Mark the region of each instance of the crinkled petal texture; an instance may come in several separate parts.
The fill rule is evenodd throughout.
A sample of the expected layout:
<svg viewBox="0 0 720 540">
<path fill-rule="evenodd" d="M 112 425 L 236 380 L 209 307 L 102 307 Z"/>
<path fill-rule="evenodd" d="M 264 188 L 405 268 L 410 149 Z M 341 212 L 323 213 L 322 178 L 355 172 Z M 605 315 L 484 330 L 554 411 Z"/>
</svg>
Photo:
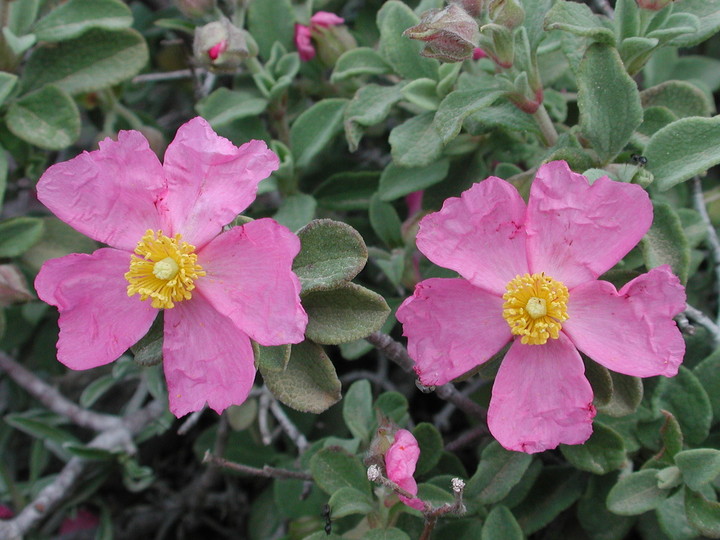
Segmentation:
<svg viewBox="0 0 720 540">
<path fill-rule="evenodd" d="M 294 41 L 300 57 L 301 61 L 309 61 L 317 54 L 311 40 L 311 27 L 295 23 L 295 28 Z"/>
<path fill-rule="evenodd" d="M 71 369 L 88 369 L 112 362 L 147 333 L 158 312 L 149 302 L 143 302 L 137 297 L 127 297 L 127 283 L 123 276 L 129 266 L 130 254 L 113 248 L 102 248 L 91 254 L 73 254 L 45 262 L 35 281 L 35 287 L 41 300 L 58 308 L 60 333 L 57 345 L 57 359 Z"/>
<path fill-rule="evenodd" d="M 419 446 L 416 439 L 409 431 L 403 429 L 396 431 L 394 441 L 385 454 L 385 462 L 387 477 L 409 493 L 416 495 L 418 490 L 417 484 L 413 476 L 420 453 Z M 422 500 L 415 498 L 409 498 L 398 494 L 399 499 L 407 505 L 421 511 L 424 507 Z"/>
<path fill-rule="evenodd" d="M 303 341 L 308 319 L 299 299 L 300 287 L 298 278 L 292 271 L 292 263 L 300 248 L 300 239 L 285 227 L 266 217 L 235 228 L 216 237 L 198 253 L 198 260 L 208 274 L 196 282 L 197 288 L 219 312 L 227 316 L 241 329 L 253 339 L 263 345 L 278 345 Z"/>
<path fill-rule="evenodd" d="M 571 342 L 561 333 L 559 339 L 552 339 L 543 345 L 524 345 L 518 340 L 514 341 L 501 365 L 494 383 L 488 414 L 488 425 L 492 434 L 506 449 L 531 453 L 535 453 L 554 448 L 559 444 L 581 444 L 589 438 L 592 432 L 592 420 L 595 415 L 592 389 L 584 374 L 584 367 L 581 357 Z"/>
<path fill-rule="evenodd" d="M 120 131 L 116 142 L 108 138 L 99 143 L 99 150 L 83 153 L 71 160 L 53 165 L 42 175 L 37 185 L 38 199 L 58 217 L 83 234 L 116 248 L 133 251 L 147 229 L 166 229 L 167 225 L 158 209 L 167 190 L 162 166 L 143 135 L 135 131 Z"/>
<path fill-rule="evenodd" d="M 173 309 L 165 310 L 164 321 L 163 365 L 167 383 L 170 410 L 177 417 L 202 409 L 206 402 L 210 408 L 219 413 L 232 404 L 243 404 L 250 391 L 256 374 L 253 352 L 249 337 L 237 328 L 229 318 L 221 314 L 198 292 L 194 291 L 192 301 L 178 302 Z"/>
<path fill-rule="evenodd" d="M 525 243 L 526 237 L 523 225 L 526 208 L 524 202 L 515 188 L 507 182 L 495 177 L 490 177 L 466 190 L 459 198 L 448 198 L 440 211 L 426 216 L 421 222 L 416 242 L 419 250 L 437 265 L 454 270 L 473 284 L 502 296 L 509 281 L 517 275 L 528 272 Z"/>
<path fill-rule="evenodd" d="M 443 384 L 461 375 L 488 360 L 511 339 L 510 327 L 502 316 L 503 299 L 475 286 L 461 278 L 453 279 L 431 278 L 418 284 L 413 295 L 404 301 L 397 311 L 397 319 L 403 324 L 404 334 L 408 339 L 408 352 L 415 362 L 415 369 L 422 383 L 428 386 Z"/>
<path fill-rule="evenodd" d="M 532 272 L 542 272 L 561 282 L 570 289 L 584 282 L 593 280 L 613 266 L 639 242 L 651 225 L 653 215 L 652 204 L 646 192 L 639 185 L 617 182 L 605 177 L 596 180 L 591 186 L 584 176 L 572 172 L 565 161 L 554 161 L 541 166 L 532 185 L 525 224 L 528 259 Z"/>
<path fill-rule="evenodd" d="M 166 202 L 172 227 L 172 234 L 181 233 L 183 240 L 199 248 L 221 232 L 222 227 L 230 222 L 255 199 L 258 183 L 269 176 L 280 165 L 277 156 L 261 141 L 254 140 L 237 147 L 228 140 L 217 135 L 203 118 L 196 117 L 179 128 L 175 138 L 168 147 L 164 161 L 169 193 Z"/>
<path fill-rule="evenodd" d="M 678 278 L 672 274 L 668 266 L 661 266 L 630 281 L 618 292 L 612 284 L 604 281 L 592 281 L 579 286 L 571 291 L 568 307 L 569 319 L 563 324 L 563 331 L 581 351 L 610 370 L 631 376 L 646 377 L 659 375 L 676 376 L 684 355 L 685 343 L 673 317 L 685 308 L 685 292 Z"/>
</svg>

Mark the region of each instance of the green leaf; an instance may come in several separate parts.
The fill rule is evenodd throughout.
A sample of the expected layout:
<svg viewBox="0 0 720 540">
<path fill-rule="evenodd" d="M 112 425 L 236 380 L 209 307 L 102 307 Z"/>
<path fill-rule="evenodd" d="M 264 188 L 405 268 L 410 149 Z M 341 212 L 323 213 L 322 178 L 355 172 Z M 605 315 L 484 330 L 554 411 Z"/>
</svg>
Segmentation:
<svg viewBox="0 0 720 540">
<path fill-rule="evenodd" d="M 278 372 L 282 372 L 286 370 L 291 357 L 292 345 L 264 346 L 254 343 L 253 346 L 254 352 L 255 364 L 262 373 L 269 371 Z"/>
<path fill-rule="evenodd" d="M 408 402 L 404 395 L 397 392 L 392 391 L 385 392 L 378 397 L 375 403 L 374 408 L 380 411 L 381 414 L 399 425 L 406 425 L 408 416 Z"/>
<path fill-rule="evenodd" d="M 38 218 L 28 217 L 19 217 L 0 222 L 0 257 L 16 257 L 22 254 L 26 251 L 42 237 L 44 229 L 44 225 L 42 220 Z"/>
<path fill-rule="evenodd" d="M 393 159 L 397 165 L 405 167 L 419 167 L 429 165 L 438 159 L 442 152 L 443 142 L 433 122 L 434 112 L 427 112 L 406 121 L 392 130 L 389 136 Z"/>
<path fill-rule="evenodd" d="M 277 41 L 287 50 L 293 50 L 293 45 L 295 14 L 290 0 L 263 0 L 251 2 L 247 14 L 248 30 L 256 41 L 259 48 L 259 54 L 265 59 L 269 58 L 273 46 Z"/>
<path fill-rule="evenodd" d="M 593 432 L 590 438 L 582 445 L 561 445 L 560 449 L 564 457 L 574 466 L 578 469 L 601 475 L 606 474 L 623 466 L 627 460 L 625 447 L 622 437 L 614 430 L 596 421 L 593 425 Z"/>
<path fill-rule="evenodd" d="M 689 523 L 704 535 L 711 538 L 720 538 L 720 503 L 708 500 L 700 494 L 686 488 L 685 491 L 685 509 Z"/>
<path fill-rule="evenodd" d="M 608 493 L 617 480 L 618 474 L 610 474 L 602 476 L 591 475 L 588 479 L 587 488 L 577 503 L 577 517 L 583 529 L 589 533 L 588 538 L 595 540 L 623 540 L 635 522 L 634 517 L 620 516 L 609 511 L 606 506 L 606 499 Z"/>
<path fill-rule="evenodd" d="M 332 519 L 345 517 L 349 515 L 358 514 L 366 515 L 373 511 L 373 506 L 372 501 L 367 494 L 357 489 L 350 487 L 342 487 L 332 494 L 328 503 L 331 509 L 331 517 Z"/>
<path fill-rule="evenodd" d="M 79 137 L 81 124 L 79 111 L 73 99 L 65 92 L 54 86 L 44 86 L 42 89 L 24 96 L 10 105 L 6 118 L 7 127 L 14 134 L 25 141 L 45 149 L 58 150 L 65 148 L 73 143 Z"/>
<path fill-rule="evenodd" d="M 356 284 L 350 283 L 345 283 L 335 288 L 328 290 L 316 290 L 303 295 L 302 303 L 308 315 L 309 320 L 306 331 L 307 337 L 320 344 L 337 344 L 351 341 L 365 337 L 379 329 L 391 311 L 382 296 Z"/>
<path fill-rule="evenodd" d="M 660 429 L 660 435 L 662 446 L 659 452 L 643 465 L 643 469 L 656 469 L 664 467 L 668 467 L 674 464 L 674 456 L 683 449 L 683 435 L 679 423 L 673 414 L 662 409 L 661 413 L 666 417 Z"/>
<path fill-rule="evenodd" d="M 657 131 L 651 138 L 643 153 L 648 160 L 647 169 L 655 176 L 655 183 L 661 191 L 665 191 L 677 184 L 695 176 L 720 163 L 720 154 L 716 151 L 720 144 L 720 115 L 712 118 L 689 117 L 678 120 Z"/>
<path fill-rule="evenodd" d="M 678 276 L 682 283 L 687 283 L 690 259 L 690 248 L 680 221 L 679 217 L 669 204 L 661 202 L 653 202 L 654 216 L 652 226 L 642 240 L 642 250 L 646 267 L 650 269 L 666 264 L 670 265 L 674 274 Z"/>
<path fill-rule="evenodd" d="M 649 510 L 653 510 L 667 498 L 669 490 L 658 488 L 657 469 L 647 469 L 634 472 L 620 479 L 610 491 L 607 498 L 607 508 L 616 514 L 628 516 L 641 514 Z"/>
<path fill-rule="evenodd" d="M 295 121 L 291 127 L 290 138 L 292 152 L 297 168 L 305 168 L 327 146 L 334 136 L 342 130 L 344 112 L 349 100 L 338 98 L 330 98 L 322 100 L 303 112 Z"/>
<path fill-rule="evenodd" d="M 412 432 L 418 442 L 420 449 L 420 456 L 416 467 L 415 476 L 418 477 L 428 473 L 437 465 L 442 456 L 444 448 L 442 437 L 435 426 L 426 422 L 422 422 L 415 427 Z"/>
<path fill-rule="evenodd" d="M 313 478 L 318 486 L 330 495 L 343 488 L 352 488 L 362 493 L 366 498 L 370 498 L 370 484 L 367 478 L 366 468 L 357 457 L 338 447 L 328 447 L 318 451 L 310 460 L 310 468 Z"/>
<path fill-rule="evenodd" d="M 446 177 L 450 167 L 450 163 L 448 159 L 441 159 L 423 167 L 408 168 L 398 166 L 394 163 L 390 163 L 383 171 L 380 178 L 378 193 L 381 200 L 386 201 L 391 201 L 416 191 L 424 189 L 441 181 Z"/>
<path fill-rule="evenodd" d="M 675 463 L 682 472 L 684 482 L 692 491 L 698 491 L 705 485 L 711 482 L 720 475 L 720 450 L 709 448 L 700 448 L 681 451 L 674 456 Z"/>
<path fill-rule="evenodd" d="M 404 100 L 425 110 L 434 111 L 438 108 L 440 101 L 437 91 L 438 82 L 436 80 L 427 78 L 421 78 L 410 82 L 402 88 L 402 95 Z"/>
<path fill-rule="evenodd" d="M 263 366 L 258 366 L 269 389 L 281 402 L 298 411 L 320 414 L 341 399 L 341 385 L 332 363 L 321 347 L 309 341 L 305 341 L 292 346 L 290 359 L 284 371 L 263 370 Z"/>
<path fill-rule="evenodd" d="M 656 391 L 659 408 L 668 410 L 676 417 L 681 427 L 686 440 L 691 445 L 699 445 L 707 438 L 712 420 L 712 411 L 708 395 L 695 375 L 687 368 L 680 366 L 678 375 L 670 379 L 660 379 L 659 387 Z"/>
<path fill-rule="evenodd" d="M 502 505 L 498 505 L 493 507 L 489 514 L 488 514 L 482 527 L 481 540 L 524 540 L 523 532 L 512 513 L 508 508 Z"/>
<path fill-rule="evenodd" d="M 99 28 L 107 30 L 115 30 L 130 27 L 133 21 L 130 9 L 121 0 L 71 0 L 53 10 L 36 24 L 33 31 L 39 41 L 47 41 L 52 42 L 61 41 L 77 37 L 92 28 Z"/>
<path fill-rule="evenodd" d="M 148 60 L 148 50 L 144 39 L 139 33 L 132 29 L 113 31 L 94 29 L 84 33 L 81 37 L 42 47 L 36 47 L 26 64 L 22 84 L 25 91 L 37 89 L 49 84 L 53 84 L 71 95 L 97 90 L 111 86 L 134 76 L 144 67 Z"/>
<path fill-rule="evenodd" d="M 372 407 L 372 394 L 370 383 L 366 380 L 359 380 L 352 384 L 345 394 L 342 413 L 344 421 L 353 436 L 366 442 L 369 440 L 372 427 L 374 423 L 374 415 Z"/>
<path fill-rule="evenodd" d="M 696 86 L 686 81 L 670 80 L 640 92 L 641 101 L 643 108 L 662 106 L 668 108 L 676 117 L 681 118 L 695 116 L 710 116 L 714 110 L 714 105 L 705 93 Z"/>
<path fill-rule="evenodd" d="M 344 116 L 344 128 L 350 151 L 354 152 L 358 147 L 366 128 L 382 122 L 386 117 L 395 103 L 402 99 L 401 89 L 402 85 L 384 86 L 370 84 L 360 88 L 346 108 Z"/>
<path fill-rule="evenodd" d="M 222 87 L 217 89 L 196 104 L 197 111 L 202 116 L 214 127 L 225 125 L 235 120 L 259 115 L 264 112 L 267 106 L 268 100 L 247 92 L 235 91 Z"/>
<path fill-rule="evenodd" d="M 493 441 L 483 450 L 478 468 L 467 484 L 464 494 L 469 498 L 477 497 L 479 504 L 492 504 L 503 499 L 520 480 L 532 461 L 532 456 L 524 453 L 505 450 L 499 443 Z"/>
<path fill-rule="evenodd" d="M 614 44 L 615 38 L 613 31 L 602 24 L 601 19 L 591 11 L 587 5 L 570 2 L 557 2 L 547 14 L 545 18 L 544 26 L 546 30 L 562 30 L 578 36 L 591 38 L 594 41 L 607 44 Z"/>
<path fill-rule="evenodd" d="M 369 217 L 370 223 L 374 231 L 383 242 L 389 247 L 399 247 L 403 245 L 403 241 L 401 228 L 402 224 L 396 211 L 392 205 L 380 199 L 379 194 L 376 194 L 371 198 L 369 210 Z"/>
<path fill-rule="evenodd" d="M 674 46 L 686 47 L 695 45 L 707 39 L 714 34 L 720 29 L 720 2 L 717 0 L 684 0 L 673 7 L 673 14 L 678 14 L 687 13 L 695 16 L 699 20 L 700 26 L 694 33 L 687 35 L 680 36 L 672 40 L 670 44 Z"/>
<path fill-rule="evenodd" d="M 380 173 L 373 171 L 348 171 L 335 174 L 317 187 L 313 193 L 318 205 L 326 209 L 347 211 L 352 210 L 368 210 L 372 195 L 377 191 Z"/>
<path fill-rule="evenodd" d="M 589 140 L 603 162 L 608 162 L 622 150 L 635 130 L 642 123 L 642 110 L 639 93 L 635 81 L 627 74 L 618 53 L 613 47 L 596 43 L 588 48 L 579 66 L 578 73 L 578 105 L 580 112 L 580 129 Z"/>
<path fill-rule="evenodd" d="M 18 79 L 17 75 L 5 72 L 0 72 L 0 105 L 2 105 L 10 95 L 16 87 Z"/>
<path fill-rule="evenodd" d="M 610 401 L 601 407 L 602 412 L 614 417 L 619 417 L 628 415 L 632 413 L 638 408 L 643 396 L 643 386 L 640 378 L 620 374 L 610 371 L 610 375 L 613 383 L 613 393 Z"/>
<path fill-rule="evenodd" d="M 390 528 L 388 529 L 372 529 L 363 534 L 363 540 L 410 540 L 410 537 L 404 532 L 396 528 Z"/>
<path fill-rule="evenodd" d="M 317 204 L 314 198 L 310 195 L 302 193 L 295 193 L 284 198 L 273 218 L 280 224 L 285 226 L 292 231 L 296 231 L 305 226 L 314 218 Z"/>
<path fill-rule="evenodd" d="M 396 0 L 389 0 L 383 4 L 377 15 L 377 23 L 380 33 L 379 51 L 382 56 L 398 75 L 411 80 L 425 78 L 437 79 L 438 73 L 438 62 L 433 59 L 423 57 L 419 54 L 423 47 L 422 43 L 408 38 L 402 35 L 405 30 L 419 23 L 419 17 L 405 4 Z"/>
<path fill-rule="evenodd" d="M 329 219 L 322 219 L 313 221 L 297 232 L 301 242 L 301 250 L 293 263 L 293 270 L 300 280 L 303 293 L 317 290 L 333 288 L 353 279 L 362 269 L 367 262 L 368 254 L 364 241 L 358 232 L 347 224 Z"/>
<path fill-rule="evenodd" d="M 381 75 L 390 73 L 392 69 L 379 53 L 373 49 L 368 47 L 359 47 L 345 52 L 338 58 L 330 79 L 332 83 L 340 82 L 356 76 L 369 75 Z"/>
<path fill-rule="evenodd" d="M 104 449 L 91 447 L 83 444 L 68 442 L 62 445 L 65 450 L 72 455 L 79 457 L 85 460 L 100 461 L 107 461 L 114 460 L 116 456 L 113 452 Z"/>
<path fill-rule="evenodd" d="M 505 92 L 492 88 L 487 88 L 482 90 L 460 90 L 452 92 L 443 99 L 433 120 L 433 125 L 445 145 L 457 136 L 461 129 L 464 119 L 494 104 Z"/>
<path fill-rule="evenodd" d="M 85 408 L 91 408 L 95 402 L 108 392 L 113 387 L 117 381 L 112 375 L 106 375 L 96 379 L 86 386 L 81 393 L 79 401 L 81 406 Z"/>
<path fill-rule="evenodd" d="M 80 444 L 79 440 L 67 431 L 54 425 L 54 423 L 42 417 L 30 417 L 25 413 L 14 413 L 4 416 L 5 422 L 27 434 L 43 441 L 51 441 L 61 445 L 65 443 L 75 443 Z"/>
<path fill-rule="evenodd" d="M 63 256 L 72 253 L 92 253 L 97 247 L 96 242 L 76 231 L 71 227 L 57 218 L 49 216 L 41 219 L 44 229 L 44 233 L 40 241 L 23 254 L 22 261 L 37 272 L 46 260 Z"/>
<path fill-rule="evenodd" d="M 541 134 L 538 125 L 534 120 L 532 116 L 522 111 L 511 103 L 501 99 L 493 105 L 482 109 L 466 118 L 464 124 L 465 129 L 472 135 L 477 135 L 486 133 L 494 129 L 503 129 L 509 131 L 527 132 Z"/>
<path fill-rule="evenodd" d="M 611 401 L 613 392 L 613 384 L 610 371 L 601 365 L 586 358 L 582 358 L 585 366 L 585 375 L 592 387 L 593 391 L 593 404 L 599 408 L 605 406 Z"/>
<path fill-rule="evenodd" d="M 546 466 L 522 503 L 514 509 L 518 522 L 527 536 L 534 533 L 547 525 L 579 499 L 582 493 L 584 485 L 584 479 L 579 472 L 564 466 Z"/>
<path fill-rule="evenodd" d="M 705 389 L 710 400 L 711 405 L 715 421 L 720 420 L 720 349 L 716 349 L 713 353 L 701 361 L 692 371 Z"/>
</svg>

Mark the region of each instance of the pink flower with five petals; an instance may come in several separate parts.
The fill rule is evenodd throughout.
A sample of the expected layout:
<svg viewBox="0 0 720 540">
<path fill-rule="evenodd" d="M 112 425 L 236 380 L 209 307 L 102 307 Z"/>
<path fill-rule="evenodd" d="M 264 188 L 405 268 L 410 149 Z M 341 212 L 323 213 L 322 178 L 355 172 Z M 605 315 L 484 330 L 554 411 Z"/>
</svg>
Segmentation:
<svg viewBox="0 0 720 540">
<path fill-rule="evenodd" d="M 387 477 L 410 494 L 416 495 L 418 491 L 417 484 L 413 476 L 419 458 L 420 452 L 419 446 L 416 439 L 408 430 L 400 429 L 395 434 L 394 442 L 388 449 L 385 455 L 385 464 Z M 423 510 L 424 506 L 423 502 L 417 498 L 409 498 L 402 495 L 398 495 L 399 499 L 406 505 L 419 510 Z"/>
<path fill-rule="evenodd" d="M 584 366 L 578 350 L 612 371 L 633 376 L 676 375 L 684 354 L 684 341 L 672 318 L 685 308 L 685 289 L 665 265 L 638 276 L 618 291 L 611 283 L 596 279 L 612 267 L 640 241 L 653 221 L 652 205 L 645 191 L 638 185 L 616 182 L 602 176 L 591 185 L 586 178 L 571 171 L 563 160 L 541 165 L 533 184 L 527 206 L 513 185 L 493 176 L 473 186 L 458 198 L 447 199 L 441 210 L 422 219 L 416 245 L 432 262 L 459 272 L 461 279 L 428 279 L 418 284 L 413 296 L 405 300 L 396 314 L 408 339 L 408 349 L 421 382 L 427 386 L 443 384 L 484 363 L 511 341 L 494 383 L 488 414 L 489 430 L 505 448 L 532 454 L 562 444 L 581 444 L 591 436 L 594 413 L 592 389 L 584 374 Z"/>
<path fill-rule="evenodd" d="M 216 134 L 204 119 L 197 117 L 180 127 L 161 164 L 140 132 L 120 131 L 117 141 L 103 140 L 98 149 L 50 167 L 37 183 L 38 198 L 62 220 L 89 237 L 109 245 L 89 254 L 73 254 L 45 262 L 34 283 L 40 298 L 59 309 L 58 359 L 71 369 L 87 369 L 112 362 L 147 333 L 160 310 L 164 310 L 163 365 L 168 388 L 170 410 L 178 417 L 207 405 L 219 412 L 232 404 L 242 404 L 251 389 L 256 373 L 251 339 L 265 346 L 301 342 L 308 319 L 299 301 L 300 284 L 290 265 L 301 247 L 298 237 L 272 219 L 259 219 L 222 233 L 222 229 L 254 201 L 258 183 L 278 168 L 278 157 L 261 141 L 251 141 L 239 147 Z"/>
</svg>

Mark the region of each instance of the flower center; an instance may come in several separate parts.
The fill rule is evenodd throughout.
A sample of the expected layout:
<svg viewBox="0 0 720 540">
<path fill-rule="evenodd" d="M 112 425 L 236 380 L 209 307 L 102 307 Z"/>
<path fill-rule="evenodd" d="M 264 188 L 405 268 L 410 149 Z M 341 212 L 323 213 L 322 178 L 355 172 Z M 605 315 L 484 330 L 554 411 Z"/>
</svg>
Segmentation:
<svg viewBox="0 0 720 540">
<path fill-rule="evenodd" d="M 521 336 L 521 343 L 535 345 L 545 344 L 549 338 L 558 339 L 562 321 L 568 320 L 567 305 L 569 296 L 567 287 L 562 283 L 551 278 L 543 273 L 519 276 L 509 282 L 504 295 L 503 314 L 511 329 L 512 334 Z"/>
<path fill-rule="evenodd" d="M 174 303 L 192 298 L 191 291 L 195 288 L 194 280 L 206 274 L 198 263 L 194 245 L 182 242 L 180 233 L 173 238 L 165 236 L 160 230 L 156 231 L 148 230 L 139 242 L 131 259 L 129 271 L 124 276 L 129 284 L 127 288 L 129 297 L 139 293 L 142 301 L 152 298 L 152 307 L 169 309 L 174 307 Z"/>
</svg>

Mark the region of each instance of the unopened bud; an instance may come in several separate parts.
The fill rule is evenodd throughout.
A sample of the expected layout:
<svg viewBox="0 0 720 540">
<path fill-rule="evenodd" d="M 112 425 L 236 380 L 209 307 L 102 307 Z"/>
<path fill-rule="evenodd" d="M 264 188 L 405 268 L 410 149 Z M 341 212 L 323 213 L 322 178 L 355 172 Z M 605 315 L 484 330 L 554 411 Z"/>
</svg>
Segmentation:
<svg viewBox="0 0 720 540">
<path fill-rule="evenodd" d="M 35 298 L 28 289 L 25 278 L 20 270 L 16 266 L 9 264 L 4 265 L 0 265 L 0 308 L 9 306 L 15 303 L 26 302 Z"/>
<path fill-rule="evenodd" d="M 345 25 L 335 25 L 331 26 L 311 26 L 312 38 L 315 40 L 318 56 L 323 63 L 327 66 L 334 66 L 338 58 L 344 53 L 349 50 L 357 48 L 357 42 Z"/>
<path fill-rule="evenodd" d="M 521 25 L 524 20 L 525 14 L 524 9 L 519 0 L 492 0 L 489 7 L 489 12 L 490 20 L 495 24 L 503 26 L 510 29 L 513 29 Z"/>
<path fill-rule="evenodd" d="M 225 17 L 219 20 L 195 29 L 193 48 L 195 59 L 202 64 L 214 69 L 225 71 L 232 71 L 246 58 L 257 55 L 257 46 L 252 38 L 247 32 L 236 27 Z"/>
<path fill-rule="evenodd" d="M 212 13 L 216 6 L 216 0 L 175 0 L 175 4 L 180 11 L 187 17 L 200 17 Z"/>
<path fill-rule="evenodd" d="M 675 0 L 636 0 L 638 7 L 645 9 L 654 11 L 658 11 L 663 9 Z"/>
<path fill-rule="evenodd" d="M 474 17 L 478 17 L 481 13 L 483 8 L 484 0 L 447 0 L 447 4 L 455 4 L 459 6 L 465 10 L 470 16 Z"/>
<path fill-rule="evenodd" d="M 471 58 L 478 41 L 479 33 L 477 22 L 463 9 L 455 4 L 451 4 L 442 9 L 435 9 L 427 11 L 422 15 L 420 24 L 407 29 L 402 34 L 410 38 L 427 42 L 425 48 L 421 51 L 421 55 L 445 62 L 457 62 Z"/>
</svg>

